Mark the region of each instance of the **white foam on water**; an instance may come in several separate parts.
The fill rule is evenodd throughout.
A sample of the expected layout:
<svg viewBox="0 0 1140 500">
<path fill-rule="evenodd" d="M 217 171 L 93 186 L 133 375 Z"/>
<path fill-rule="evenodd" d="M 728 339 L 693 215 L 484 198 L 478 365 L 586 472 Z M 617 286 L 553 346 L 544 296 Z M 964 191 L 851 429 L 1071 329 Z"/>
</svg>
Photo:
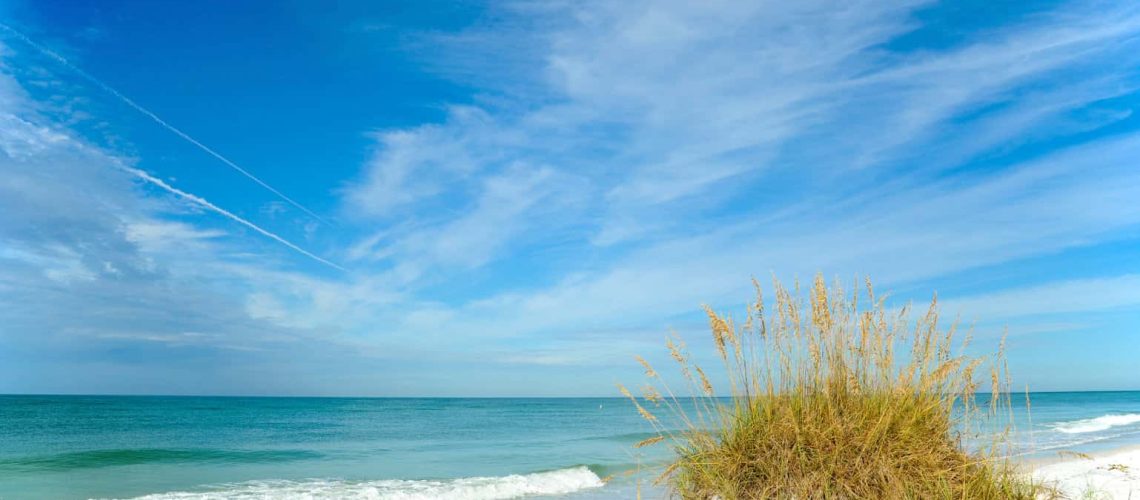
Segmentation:
<svg viewBox="0 0 1140 500">
<path fill-rule="evenodd" d="M 1075 434 L 1097 432 L 1106 430 L 1114 427 L 1140 423 L 1140 414 L 1115 414 L 1111 415 L 1105 415 L 1095 418 L 1078 420 L 1054 424 L 1053 428 L 1057 431 L 1068 434 Z"/>
<path fill-rule="evenodd" d="M 424 500 L 432 499 L 481 500 L 513 499 L 534 496 L 567 494 L 603 486 L 604 482 L 584 465 L 560 470 L 528 474 L 491 477 L 475 477 L 446 480 L 383 480 L 365 481 L 327 480 L 285 481 L 256 481 L 226 485 L 209 491 L 193 492 L 169 492 L 138 497 L 138 500 L 208 500 L 235 499 L 239 500 L 266 499 L 349 499 Z"/>
</svg>

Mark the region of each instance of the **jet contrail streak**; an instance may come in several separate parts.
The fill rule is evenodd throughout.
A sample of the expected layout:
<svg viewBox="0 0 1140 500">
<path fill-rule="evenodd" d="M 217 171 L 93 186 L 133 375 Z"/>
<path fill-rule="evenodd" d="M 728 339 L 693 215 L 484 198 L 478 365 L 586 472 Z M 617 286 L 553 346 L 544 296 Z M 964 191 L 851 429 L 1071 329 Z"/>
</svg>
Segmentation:
<svg viewBox="0 0 1140 500">
<path fill-rule="evenodd" d="M 224 156 L 170 124 L 152 112 L 137 103 L 94 76 L 86 72 L 61 55 L 37 43 L 18 30 L 0 22 L 0 28 L 9 32 L 43 54 L 55 60 L 115 97 L 140 113 L 148 117 L 164 128 L 190 143 L 206 153 L 247 177 L 285 201 L 321 222 L 328 225 L 327 221 L 309 209 L 277 190 Z"/>
<path fill-rule="evenodd" d="M 346 271 L 343 267 L 309 252 L 285 239 L 254 224 L 228 211 L 217 206 L 205 199 L 193 194 L 180 190 L 145 172 L 116 162 L 116 168 L 192 203 L 206 209 L 230 219 L 263 235 L 301 254 L 340 271 Z"/>
</svg>

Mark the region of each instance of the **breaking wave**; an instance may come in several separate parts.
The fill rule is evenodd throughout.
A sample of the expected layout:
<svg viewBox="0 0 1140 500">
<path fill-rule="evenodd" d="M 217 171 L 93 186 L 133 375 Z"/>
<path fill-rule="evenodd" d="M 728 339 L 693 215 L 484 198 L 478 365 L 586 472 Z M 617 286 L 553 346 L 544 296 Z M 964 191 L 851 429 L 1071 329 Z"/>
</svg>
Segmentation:
<svg viewBox="0 0 1140 500">
<path fill-rule="evenodd" d="M 1094 418 L 1071 421 L 1054 424 L 1053 427 L 1056 431 L 1068 434 L 1075 434 L 1097 432 L 1103 431 L 1114 427 L 1140 423 L 1140 414 L 1111 414 Z"/>
<path fill-rule="evenodd" d="M 140 497 L 136 500 L 215 500 L 228 499 L 246 500 L 271 498 L 276 499 L 344 499 L 423 500 L 444 498 L 458 500 L 487 500 L 510 499 L 540 495 L 562 495 L 605 485 L 600 477 L 585 466 L 527 474 L 490 477 L 476 477 L 442 480 L 383 480 L 361 481 L 333 480 L 279 481 L 256 481 L 224 485 L 208 491 L 159 493 Z"/>
</svg>

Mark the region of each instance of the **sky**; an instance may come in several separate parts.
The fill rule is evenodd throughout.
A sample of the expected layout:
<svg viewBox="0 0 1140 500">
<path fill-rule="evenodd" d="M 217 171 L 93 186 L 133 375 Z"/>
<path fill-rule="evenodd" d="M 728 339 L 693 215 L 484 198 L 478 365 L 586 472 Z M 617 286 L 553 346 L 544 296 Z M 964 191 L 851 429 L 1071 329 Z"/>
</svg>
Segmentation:
<svg viewBox="0 0 1140 500">
<path fill-rule="evenodd" d="M 1041 390 L 1140 389 L 1134 366 L 1140 355 L 1140 116 L 1140 6 L 1134 2 L 718 1 L 538 2 L 202 2 L 7 0 L 0 10 L 0 393 L 441 396 L 615 396 L 615 381 L 634 385 L 641 377 L 634 355 L 665 359 L 664 338 L 675 331 L 699 351 L 707 335 L 702 304 L 737 314 L 752 297 L 751 279 L 807 280 L 818 273 L 851 285 L 867 275 L 898 304 L 938 296 L 943 312 L 973 325 L 979 347 L 993 346 L 1006 331 L 1015 386 Z"/>
</svg>

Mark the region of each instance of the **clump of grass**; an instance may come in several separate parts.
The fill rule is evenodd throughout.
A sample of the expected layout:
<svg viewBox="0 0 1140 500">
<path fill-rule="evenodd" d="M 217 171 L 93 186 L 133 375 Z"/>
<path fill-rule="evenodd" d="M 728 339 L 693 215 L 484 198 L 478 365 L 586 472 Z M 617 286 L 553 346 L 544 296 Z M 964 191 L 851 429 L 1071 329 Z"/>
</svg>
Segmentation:
<svg viewBox="0 0 1140 500">
<path fill-rule="evenodd" d="M 889 312 L 868 281 L 864 290 L 829 289 L 818 276 L 808 292 L 774 283 L 774 311 L 769 311 L 757 284 L 757 294 L 741 324 L 706 307 L 715 350 L 727 373 L 727 387 L 716 387 L 706 371 L 692 361 L 683 341 L 672 339 L 666 344 L 688 388 L 678 397 L 650 363 L 639 357 L 649 379 L 641 400 L 621 386 L 643 417 L 657 427 L 661 438 L 646 440 L 638 446 L 671 443 L 677 456 L 659 478 L 682 498 L 750 499 L 755 498 L 898 498 L 1027 499 L 1050 495 L 1047 490 L 1016 471 L 1004 457 L 1006 436 L 1000 435 L 982 449 L 966 450 L 963 438 L 977 434 L 976 422 L 1004 413 L 1010 407 L 1009 382 L 1002 348 L 988 358 L 966 356 L 969 335 L 959 342 L 956 323 L 942 328 L 935 299 L 924 314 L 913 314 L 909 307 Z M 681 423 L 682 431 L 671 431 L 657 417 L 663 411 Z M 981 400 L 976 394 L 980 384 L 988 384 L 989 397 Z"/>
</svg>

